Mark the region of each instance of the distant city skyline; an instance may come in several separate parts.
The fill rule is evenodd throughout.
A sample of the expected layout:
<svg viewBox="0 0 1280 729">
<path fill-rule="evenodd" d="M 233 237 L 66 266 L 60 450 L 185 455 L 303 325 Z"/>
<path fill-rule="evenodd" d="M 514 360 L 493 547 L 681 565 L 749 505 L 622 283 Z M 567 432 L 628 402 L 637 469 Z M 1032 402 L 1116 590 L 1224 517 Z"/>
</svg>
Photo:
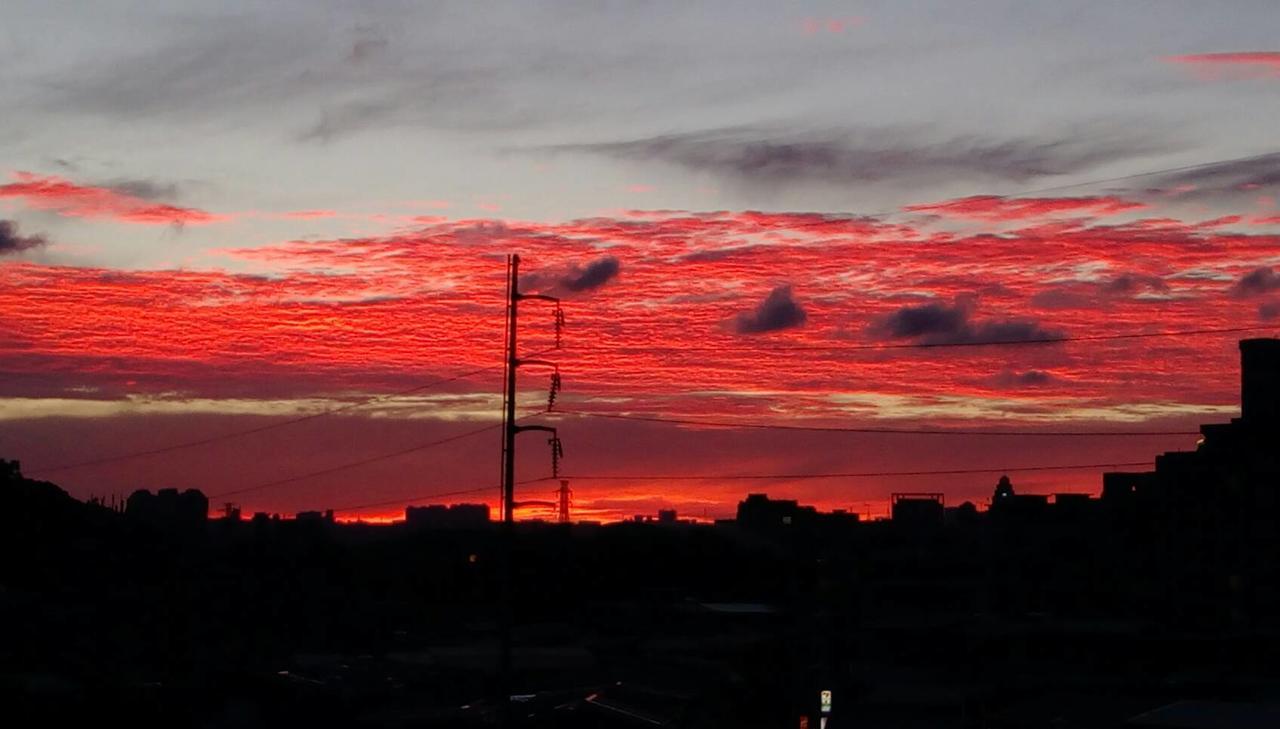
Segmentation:
<svg viewBox="0 0 1280 729">
<path fill-rule="evenodd" d="M 0 448 L 29 472 L 235 433 L 387 395 L 357 408 L 194 447 L 48 475 L 78 497 L 174 486 L 214 493 L 276 483 L 235 497 L 246 513 L 321 510 L 491 486 L 497 504 L 498 432 L 412 449 L 499 422 L 504 255 L 522 254 L 526 289 L 564 297 L 564 349 L 551 352 L 552 313 L 531 304 L 522 314 L 522 350 L 560 362 L 562 411 L 636 415 L 657 421 L 560 418 L 565 472 L 638 478 L 573 482 L 576 515 L 612 519 L 674 507 L 683 516 L 729 516 L 746 490 L 859 513 L 897 491 L 946 491 L 949 503 L 988 498 L 1003 467 L 1140 462 L 1196 443 L 1196 436 L 1022 438 L 693 428 L 661 419 L 881 428 L 1188 432 L 1238 415 L 1237 339 L 1274 334 L 1280 297 L 1280 156 L 1273 125 L 1280 112 L 1279 8 L 1272 2 L 1236 2 L 1229 11 L 1198 3 L 854 3 L 658 5 L 333 3 L 95 3 L 89 8 L 19 1 L 5 12 L 0 131 Z M 982 468 L 995 473 L 821 480 L 645 480 L 639 475 L 864 473 Z M 1100 469 L 1012 474 L 1020 492 L 1098 491 Z M 519 480 L 550 476 L 546 447 L 535 437 L 521 445 Z M 546 403 L 547 374 L 531 370 L 521 378 L 525 413 Z M 1005 347 L 948 346 L 1043 339 L 1084 340 Z M 1185 336 L 1106 340 L 1094 336 L 1201 331 Z M 555 482 L 521 485 L 531 498 L 549 500 Z M 402 503 L 357 512 L 369 518 L 403 513 Z M 367 465 L 289 480 L 364 460 Z"/>
</svg>

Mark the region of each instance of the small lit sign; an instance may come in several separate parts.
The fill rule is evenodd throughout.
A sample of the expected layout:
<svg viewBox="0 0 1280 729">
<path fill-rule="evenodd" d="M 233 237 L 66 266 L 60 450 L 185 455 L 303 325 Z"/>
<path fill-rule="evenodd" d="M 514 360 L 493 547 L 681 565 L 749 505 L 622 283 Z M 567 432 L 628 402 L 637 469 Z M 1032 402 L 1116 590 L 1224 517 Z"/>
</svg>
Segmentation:
<svg viewBox="0 0 1280 729">
<path fill-rule="evenodd" d="M 820 702 L 821 712 L 826 714 L 831 712 L 832 702 L 832 692 L 829 690 L 824 690 L 820 692 Z"/>
</svg>

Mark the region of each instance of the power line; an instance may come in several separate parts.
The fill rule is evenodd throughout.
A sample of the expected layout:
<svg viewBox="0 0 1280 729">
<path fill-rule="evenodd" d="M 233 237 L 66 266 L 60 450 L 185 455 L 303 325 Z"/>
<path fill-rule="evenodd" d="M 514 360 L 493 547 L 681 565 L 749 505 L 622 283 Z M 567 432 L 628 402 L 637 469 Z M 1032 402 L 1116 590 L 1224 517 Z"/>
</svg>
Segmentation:
<svg viewBox="0 0 1280 729">
<path fill-rule="evenodd" d="M 788 425 L 741 421 L 713 421 L 694 419 L 564 410 L 558 410 L 553 413 L 583 417 L 673 424 L 717 428 L 751 429 L 813 432 L 908 435 L 1041 437 L 1180 436 L 1200 435 L 1199 431 L 1023 431 L 968 429 L 900 429 L 890 428 Z"/>
<path fill-rule="evenodd" d="M 498 369 L 503 365 L 491 365 L 396 392 L 372 396 L 356 402 L 287 420 L 204 438 L 151 449 L 114 455 L 62 466 L 31 470 L 31 474 L 46 474 L 161 454 L 229 440 L 281 428 L 359 408 L 383 400 L 412 394 L 457 381 L 488 371 Z"/>
<path fill-rule="evenodd" d="M 790 474 L 679 474 L 589 475 L 578 474 L 532 479 L 522 482 L 526 484 L 546 481 L 561 478 L 572 480 L 643 481 L 731 480 L 802 480 L 844 478 L 898 477 L 1051 471 L 1086 470 L 1102 468 L 1118 468 L 1151 465 L 1149 461 L 1085 464 L 1051 465 L 931 470 Z"/>
<path fill-rule="evenodd" d="M 211 500 L 265 489 L 289 483 L 342 471 L 380 461 L 398 457 L 501 428 L 501 424 L 493 424 L 445 438 L 432 441 L 396 451 L 327 468 L 238 489 L 210 495 Z"/>
<path fill-rule="evenodd" d="M 486 486 L 476 488 L 435 493 L 406 499 L 402 498 L 351 505 L 333 509 L 336 513 L 399 504 L 408 505 L 423 501 L 454 496 L 466 495 L 496 490 L 497 486 Z"/>
</svg>

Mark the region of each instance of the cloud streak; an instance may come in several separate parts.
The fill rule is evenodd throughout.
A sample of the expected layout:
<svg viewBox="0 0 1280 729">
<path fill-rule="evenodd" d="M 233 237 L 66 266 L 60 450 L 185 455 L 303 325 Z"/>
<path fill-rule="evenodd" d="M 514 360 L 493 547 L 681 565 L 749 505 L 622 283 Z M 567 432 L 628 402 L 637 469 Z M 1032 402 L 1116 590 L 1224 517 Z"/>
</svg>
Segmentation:
<svg viewBox="0 0 1280 729">
<path fill-rule="evenodd" d="M 1228 52 L 1166 56 L 1163 61 L 1188 67 L 1199 77 L 1206 80 L 1221 80 L 1247 78 L 1280 78 L 1280 52 L 1270 51 L 1254 51 L 1250 52 Z"/>
<path fill-rule="evenodd" d="M 1051 139 L 1000 139 L 971 136 L 934 140 L 903 132 L 880 131 L 791 134 L 760 128 L 721 128 L 618 141 L 558 145 L 539 148 L 543 151 L 589 154 L 632 162 L 657 160 L 697 172 L 713 174 L 763 186 L 807 182 L 846 184 L 920 180 L 940 177 L 946 179 L 973 178 L 1024 183 L 1035 179 L 1084 171 L 1106 162 L 1153 151 L 1150 141 L 1101 137 L 1085 142 L 1075 138 Z"/>
<path fill-rule="evenodd" d="M 926 213 L 945 217 L 991 221 L 1015 221 L 1061 215 L 1107 216 L 1146 209 L 1146 204 L 1111 196 L 1100 196 L 1065 198 L 1017 198 L 989 195 L 978 195 L 935 203 L 910 205 L 903 208 L 906 212 Z"/>
<path fill-rule="evenodd" d="M 200 225 L 221 222 L 228 218 L 199 209 L 154 202 L 136 193 L 156 193 L 160 189 L 149 185 L 144 188 L 136 182 L 123 188 L 77 184 L 64 178 L 19 171 L 12 174 L 13 182 L 0 186 L 0 199 L 8 198 L 20 200 L 31 209 L 49 211 L 65 217 L 104 219 L 116 222 L 149 225 Z"/>
</svg>

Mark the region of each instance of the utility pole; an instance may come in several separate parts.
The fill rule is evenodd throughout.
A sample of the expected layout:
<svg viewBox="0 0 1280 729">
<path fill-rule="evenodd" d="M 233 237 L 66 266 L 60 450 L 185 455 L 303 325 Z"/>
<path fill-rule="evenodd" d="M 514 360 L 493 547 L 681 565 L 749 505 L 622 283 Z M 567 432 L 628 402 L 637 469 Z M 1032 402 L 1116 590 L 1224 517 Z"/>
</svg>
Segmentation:
<svg viewBox="0 0 1280 729">
<path fill-rule="evenodd" d="M 514 254 L 508 257 L 506 354 L 504 384 L 502 513 L 500 558 L 502 592 L 499 681 L 501 693 L 499 699 L 502 727 L 513 726 L 510 698 L 512 694 L 512 627 L 514 619 L 512 572 L 515 496 L 515 455 L 516 435 L 521 432 L 535 430 L 548 432 L 552 435 L 548 442 L 551 447 L 553 477 L 557 476 L 562 451 L 556 428 L 537 425 L 516 425 L 516 373 L 520 365 L 543 365 L 555 368 L 547 408 L 551 409 L 560 387 L 558 367 L 552 362 L 530 359 L 520 360 L 517 349 L 518 313 L 519 302 L 526 299 L 547 301 L 555 304 L 556 347 L 559 348 L 564 317 L 557 297 L 540 294 L 521 294 L 519 290 L 519 256 Z"/>
</svg>

